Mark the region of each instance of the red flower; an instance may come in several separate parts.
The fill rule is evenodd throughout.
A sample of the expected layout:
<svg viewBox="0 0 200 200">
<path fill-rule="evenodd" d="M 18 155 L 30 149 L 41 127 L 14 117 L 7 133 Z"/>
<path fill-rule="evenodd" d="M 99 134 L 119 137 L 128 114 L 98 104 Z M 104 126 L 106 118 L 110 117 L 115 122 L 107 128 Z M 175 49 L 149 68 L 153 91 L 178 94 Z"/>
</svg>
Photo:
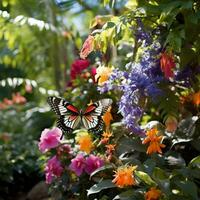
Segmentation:
<svg viewBox="0 0 200 200">
<path fill-rule="evenodd" d="M 96 82 L 95 79 L 96 72 L 96 68 L 94 67 L 92 67 L 90 72 L 91 74 L 92 79 L 94 83 Z"/>
<path fill-rule="evenodd" d="M 175 68 L 175 63 L 174 58 L 172 54 L 168 54 L 165 52 L 163 53 L 162 54 L 160 58 L 160 63 L 162 72 L 164 72 L 164 74 L 167 79 L 171 77 L 174 77 L 174 73 L 172 69 Z"/>
<path fill-rule="evenodd" d="M 77 79 L 76 78 L 77 74 L 78 75 L 91 64 L 90 63 L 88 60 L 78 60 L 80 59 L 76 60 L 72 63 L 71 67 L 71 71 L 70 74 L 71 80 Z"/>
</svg>

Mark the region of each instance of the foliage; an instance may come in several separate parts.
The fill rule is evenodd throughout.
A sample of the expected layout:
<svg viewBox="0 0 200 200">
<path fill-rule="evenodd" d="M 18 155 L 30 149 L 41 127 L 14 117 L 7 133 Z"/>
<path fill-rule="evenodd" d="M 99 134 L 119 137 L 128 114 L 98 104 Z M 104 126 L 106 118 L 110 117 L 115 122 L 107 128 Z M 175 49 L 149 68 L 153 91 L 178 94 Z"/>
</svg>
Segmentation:
<svg viewBox="0 0 200 200">
<path fill-rule="evenodd" d="M 39 166 L 45 170 L 46 181 L 50 186 L 50 194 L 57 199 L 143 199 L 147 200 L 168 199 L 172 200 L 179 199 L 196 200 L 200 198 L 200 192 L 199 188 L 200 178 L 199 174 L 200 166 L 199 130 L 200 126 L 199 112 L 200 100 L 200 34 L 199 30 L 200 22 L 200 5 L 198 0 L 137 0 L 117 1 L 113 0 L 95 1 L 68 0 L 64 1 L 32 1 L 28 4 L 23 4 L 23 0 L 16 0 L 10 1 L 4 0 L 1 5 L 0 16 L 0 35 L 1 45 L 0 64 L 1 76 L 0 85 L 2 89 L 0 105 L 1 113 L 0 120 L 2 137 L 0 147 L 3 163 L 2 180 L 6 187 L 15 182 L 15 173 L 29 176 L 33 173 L 39 172 Z M 103 98 L 111 98 L 113 102 L 112 106 L 103 117 L 105 124 L 101 134 L 92 134 L 81 128 L 70 134 L 64 134 L 63 138 L 58 138 L 60 131 L 56 129 L 42 129 L 52 127 L 57 117 L 46 107 L 46 99 L 48 95 L 53 96 L 62 96 L 79 108 L 84 110 L 88 104 Z M 41 132 L 39 147 L 46 145 L 38 162 L 34 162 L 39 156 L 35 146 Z M 19 97 L 18 91 L 28 101 L 22 105 L 16 101 L 15 96 Z M 75 17 L 82 20 L 81 23 L 74 21 Z M 12 124 L 8 123 L 12 119 Z"/>
</svg>

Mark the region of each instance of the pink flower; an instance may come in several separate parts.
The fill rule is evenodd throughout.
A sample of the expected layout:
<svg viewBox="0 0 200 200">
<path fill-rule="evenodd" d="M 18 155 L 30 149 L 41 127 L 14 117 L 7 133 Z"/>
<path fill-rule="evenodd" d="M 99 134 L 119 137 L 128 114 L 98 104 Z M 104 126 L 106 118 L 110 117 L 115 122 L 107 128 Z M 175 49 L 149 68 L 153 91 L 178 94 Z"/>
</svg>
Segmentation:
<svg viewBox="0 0 200 200">
<path fill-rule="evenodd" d="M 67 156 L 71 154 L 72 152 L 72 151 L 71 147 L 67 144 L 63 144 L 63 145 L 58 147 L 57 150 L 57 154 L 58 156 L 67 155 Z"/>
<path fill-rule="evenodd" d="M 164 74 L 167 79 L 171 77 L 173 78 L 174 76 L 173 67 L 174 69 L 176 65 L 174 59 L 174 58 L 172 54 L 168 54 L 165 52 L 163 52 L 160 58 L 160 63 L 162 72 L 164 72 Z"/>
<path fill-rule="evenodd" d="M 49 184 L 51 183 L 54 177 L 60 177 L 63 171 L 63 166 L 62 168 L 61 163 L 55 155 L 54 157 L 53 157 L 50 159 L 48 161 L 45 168 L 46 183 Z"/>
<path fill-rule="evenodd" d="M 86 165 L 85 170 L 88 175 L 89 173 L 89 175 L 97 169 L 103 166 L 104 165 L 104 161 L 100 158 L 94 155 L 90 155 L 86 160 Z"/>
<path fill-rule="evenodd" d="M 83 173 L 85 166 L 85 159 L 83 155 L 81 154 L 77 155 L 73 160 L 72 158 L 71 163 L 69 167 L 72 171 L 74 171 L 77 176 L 79 176 Z"/>
<path fill-rule="evenodd" d="M 27 100 L 25 100 L 27 99 L 18 92 L 17 93 L 13 93 L 12 96 L 12 101 L 16 104 L 25 104 Z"/>
<path fill-rule="evenodd" d="M 44 130 L 41 135 L 39 144 L 38 145 L 41 152 L 43 153 L 49 150 L 50 149 L 57 147 L 60 143 L 61 139 L 60 139 L 62 135 L 62 131 L 58 128 L 52 128 L 54 129 L 49 130 L 51 129 L 44 129 Z"/>
<path fill-rule="evenodd" d="M 73 62 L 71 66 L 71 70 L 70 74 L 71 80 L 72 80 L 76 79 L 77 75 L 78 75 L 91 64 L 90 63 L 88 60 L 83 60 L 77 59 L 79 60 L 76 60 Z"/>
</svg>

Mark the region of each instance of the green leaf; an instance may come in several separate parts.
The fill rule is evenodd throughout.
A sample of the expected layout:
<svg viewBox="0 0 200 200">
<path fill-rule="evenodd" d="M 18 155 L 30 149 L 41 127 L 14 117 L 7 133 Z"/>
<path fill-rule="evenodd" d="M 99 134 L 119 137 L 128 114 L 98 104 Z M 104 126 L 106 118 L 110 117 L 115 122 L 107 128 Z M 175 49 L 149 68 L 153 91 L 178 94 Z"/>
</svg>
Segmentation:
<svg viewBox="0 0 200 200">
<path fill-rule="evenodd" d="M 145 145 L 143 145 L 140 139 L 141 138 L 132 138 L 132 139 L 125 137 L 121 138 L 119 141 L 119 146 L 118 144 L 116 151 L 117 149 L 117 153 L 121 155 L 121 154 L 133 151 L 146 152 Z"/>
<path fill-rule="evenodd" d="M 146 172 L 149 174 L 152 174 L 154 169 L 156 165 L 155 161 L 152 159 L 147 159 L 143 164 Z"/>
<path fill-rule="evenodd" d="M 133 10 L 134 8 L 135 10 L 138 5 L 138 1 L 136 0 L 130 0 L 126 3 L 125 7 L 132 10 Z"/>
<path fill-rule="evenodd" d="M 197 200 L 198 199 L 197 188 L 197 187 L 193 182 L 189 181 L 182 181 L 174 183 L 182 190 L 182 192 L 188 196 L 192 197 L 193 200 Z"/>
<path fill-rule="evenodd" d="M 110 180 L 106 179 L 108 180 L 103 180 L 98 183 L 94 185 L 88 190 L 87 189 L 87 194 L 88 196 L 92 194 L 98 193 L 103 190 L 105 189 L 112 188 L 116 187 L 115 184 L 112 183 L 112 180 Z"/>
<path fill-rule="evenodd" d="M 163 180 L 168 178 L 168 177 L 165 171 L 157 167 L 155 167 L 153 173 L 153 175 L 152 175 L 154 179 L 158 179 L 158 180 L 162 179 Z"/>
<path fill-rule="evenodd" d="M 198 157 L 193 158 L 188 165 L 190 167 L 196 167 L 200 168 L 200 156 L 196 156 Z"/>
<path fill-rule="evenodd" d="M 144 191 L 140 189 L 136 190 L 130 189 L 132 190 L 128 190 L 119 194 L 120 195 L 115 196 L 113 200 L 139 200 L 143 199 L 144 195 L 143 193 Z"/>
<path fill-rule="evenodd" d="M 140 171 L 135 171 L 135 175 L 143 181 L 148 185 L 152 186 L 156 186 L 157 185 L 147 173 Z"/>
<path fill-rule="evenodd" d="M 92 173 L 91 175 L 90 173 L 90 177 L 91 177 L 95 175 L 99 172 L 103 171 L 107 169 L 111 169 L 114 167 L 111 165 L 105 165 L 97 169 L 93 172 Z"/>
</svg>

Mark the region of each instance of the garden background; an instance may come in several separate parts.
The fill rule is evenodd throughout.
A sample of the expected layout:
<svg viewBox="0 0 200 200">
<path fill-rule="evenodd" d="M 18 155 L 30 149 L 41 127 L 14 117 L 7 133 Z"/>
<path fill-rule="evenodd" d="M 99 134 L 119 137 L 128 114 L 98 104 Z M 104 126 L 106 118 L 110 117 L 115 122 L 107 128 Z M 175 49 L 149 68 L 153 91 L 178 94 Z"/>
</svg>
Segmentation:
<svg viewBox="0 0 200 200">
<path fill-rule="evenodd" d="M 156 200 L 161 199 L 178 200 L 200 200 L 200 108 L 200 0 L 194 0 L 37 0 L 0 0 L 0 200 L 27 199 L 34 200 L 45 199 L 60 200 L 64 199 L 137 200 Z M 52 97 L 62 97 L 78 108 L 85 110 L 88 105 L 97 106 L 101 111 L 88 112 L 92 120 L 88 117 L 88 123 L 74 128 L 71 124 L 71 118 L 66 122 L 61 113 L 64 105 L 61 99 L 56 100 Z M 58 128 L 56 121 L 58 117 L 64 125 Z M 69 126 L 75 130 L 68 131 L 65 126 Z M 56 112 L 53 107 L 61 110 Z"/>
</svg>

